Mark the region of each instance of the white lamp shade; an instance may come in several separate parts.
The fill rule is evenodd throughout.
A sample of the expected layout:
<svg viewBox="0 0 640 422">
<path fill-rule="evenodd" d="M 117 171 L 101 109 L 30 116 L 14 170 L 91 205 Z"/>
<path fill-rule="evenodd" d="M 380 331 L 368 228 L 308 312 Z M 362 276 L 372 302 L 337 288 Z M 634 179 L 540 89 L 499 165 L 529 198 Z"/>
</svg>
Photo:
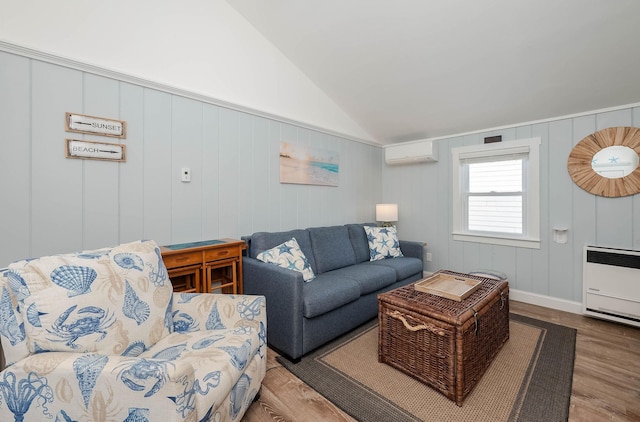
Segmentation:
<svg viewBox="0 0 640 422">
<path fill-rule="evenodd" d="M 387 222 L 398 221 L 398 204 L 376 204 L 376 220 L 378 221 Z"/>
</svg>

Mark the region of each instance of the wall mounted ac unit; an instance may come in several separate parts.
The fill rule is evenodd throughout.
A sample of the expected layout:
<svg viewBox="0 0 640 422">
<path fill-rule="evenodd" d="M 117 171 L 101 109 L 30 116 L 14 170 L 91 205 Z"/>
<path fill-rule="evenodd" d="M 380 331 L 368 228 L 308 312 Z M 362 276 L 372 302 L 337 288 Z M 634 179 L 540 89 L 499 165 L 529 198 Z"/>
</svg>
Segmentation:
<svg viewBox="0 0 640 422">
<path fill-rule="evenodd" d="M 385 160 L 387 164 L 391 165 L 412 163 L 425 162 L 433 162 L 437 161 L 437 143 L 429 140 L 421 140 L 394 145 L 385 146 Z"/>
<path fill-rule="evenodd" d="M 587 245 L 584 249 L 583 270 L 583 313 L 588 316 L 611 320 L 636 326 L 640 326 L 640 251 L 604 248 Z"/>
</svg>

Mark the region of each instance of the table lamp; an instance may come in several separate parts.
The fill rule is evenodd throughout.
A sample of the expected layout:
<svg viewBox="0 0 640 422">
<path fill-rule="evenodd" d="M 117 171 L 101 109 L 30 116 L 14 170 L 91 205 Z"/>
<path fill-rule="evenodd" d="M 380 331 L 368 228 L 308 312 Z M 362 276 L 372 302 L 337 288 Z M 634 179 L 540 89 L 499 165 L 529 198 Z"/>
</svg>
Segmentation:
<svg viewBox="0 0 640 422">
<path fill-rule="evenodd" d="M 393 226 L 392 222 L 398 222 L 398 204 L 376 204 L 376 220 L 383 223 L 380 226 L 385 227 Z"/>
</svg>

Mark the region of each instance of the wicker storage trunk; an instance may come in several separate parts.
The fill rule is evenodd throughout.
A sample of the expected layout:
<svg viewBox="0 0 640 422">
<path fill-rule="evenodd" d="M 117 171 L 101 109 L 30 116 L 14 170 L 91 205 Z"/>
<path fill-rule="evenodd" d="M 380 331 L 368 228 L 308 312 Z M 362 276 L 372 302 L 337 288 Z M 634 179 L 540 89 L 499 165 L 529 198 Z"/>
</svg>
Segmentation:
<svg viewBox="0 0 640 422">
<path fill-rule="evenodd" d="M 379 295 L 379 361 L 389 365 L 436 389 L 461 406 L 465 398 L 482 376 L 509 336 L 509 319 L 508 282 L 442 270 L 437 273 L 459 276 L 482 281 L 480 288 L 461 302 L 415 290 L 413 284 Z"/>
</svg>

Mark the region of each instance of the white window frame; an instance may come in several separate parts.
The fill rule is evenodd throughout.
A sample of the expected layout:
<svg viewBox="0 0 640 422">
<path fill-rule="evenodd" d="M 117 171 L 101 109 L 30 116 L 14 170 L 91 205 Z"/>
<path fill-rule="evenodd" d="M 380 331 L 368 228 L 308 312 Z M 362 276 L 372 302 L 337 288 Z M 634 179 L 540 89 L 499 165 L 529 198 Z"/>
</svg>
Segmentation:
<svg viewBox="0 0 640 422">
<path fill-rule="evenodd" d="M 505 142 L 468 146 L 452 148 L 452 234 L 454 240 L 538 249 L 540 248 L 540 210 L 539 151 L 541 138 L 531 138 Z M 524 173 L 526 188 L 523 213 L 525 217 L 523 224 L 523 235 L 501 234 L 482 234 L 467 231 L 465 221 L 466 215 L 464 207 L 463 190 L 463 163 L 464 159 L 470 157 L 485 158 L 515 154 L 520 154 L 524 152 L 529 153 Z"/>
</svg>

